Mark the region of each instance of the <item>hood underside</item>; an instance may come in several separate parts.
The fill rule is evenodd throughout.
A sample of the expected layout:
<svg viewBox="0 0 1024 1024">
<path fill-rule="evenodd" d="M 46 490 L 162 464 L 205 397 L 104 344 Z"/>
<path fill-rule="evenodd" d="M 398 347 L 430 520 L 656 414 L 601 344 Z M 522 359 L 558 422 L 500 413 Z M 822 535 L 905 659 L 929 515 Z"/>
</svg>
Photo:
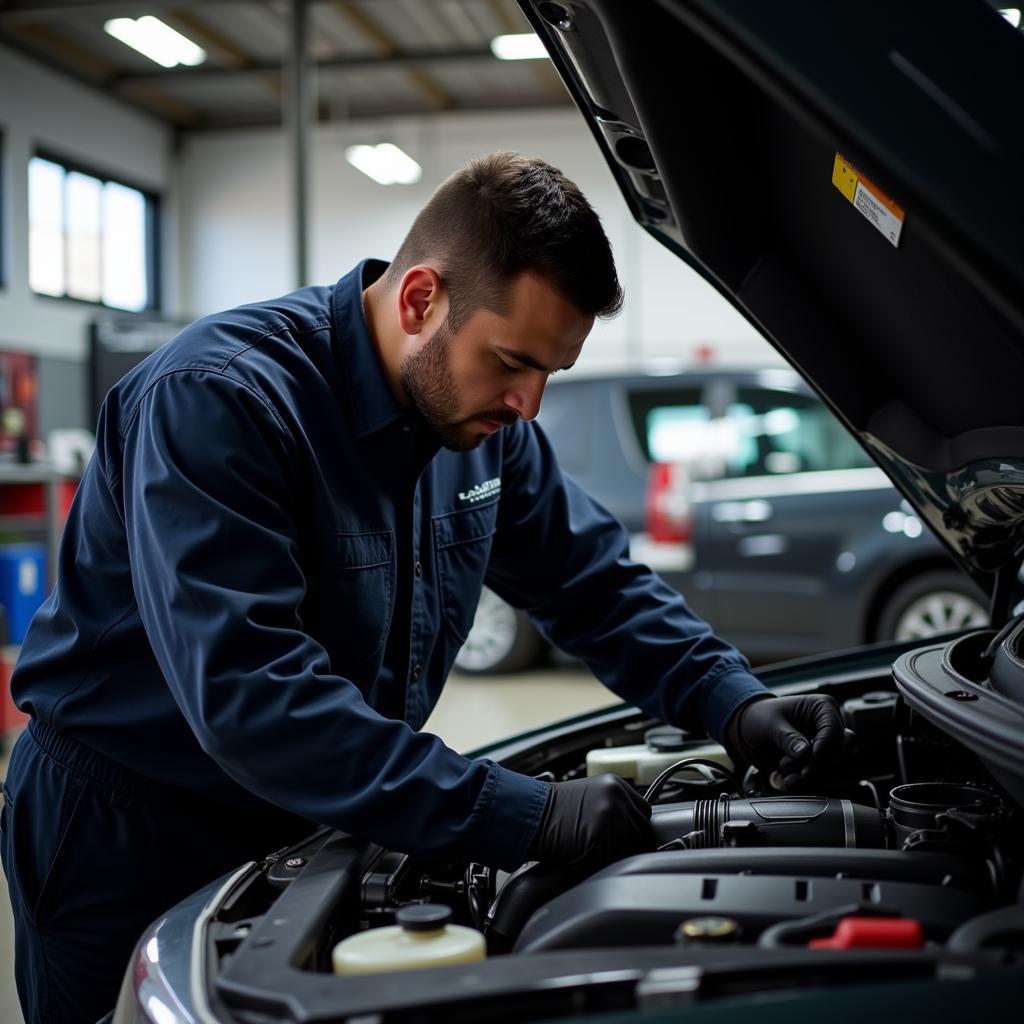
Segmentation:
<svg viewBox="0 0 1024 1024">
<path fill-rule="evenodd" d="M 1024 549 L 1024 193 L 1019 181 L 1024 162 L 1024 36 L 983 0 L 871 2 L 854 7 L 816 2 L 768 4 L 758 0 L 571 0 L 555 3 L 520 0 L 593 132 L 637 221 L 721 291 L 803 375 L 874 457 L 966 570 L 989 590 L 995 573 L 1015 573 Z"/>
</svg>

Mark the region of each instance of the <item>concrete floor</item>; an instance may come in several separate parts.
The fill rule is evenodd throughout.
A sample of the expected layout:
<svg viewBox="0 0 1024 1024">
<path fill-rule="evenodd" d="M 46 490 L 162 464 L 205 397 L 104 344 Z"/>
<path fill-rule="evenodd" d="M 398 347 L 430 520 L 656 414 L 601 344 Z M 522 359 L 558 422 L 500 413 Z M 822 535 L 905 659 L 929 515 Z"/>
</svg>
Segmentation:
<svg viewBox="0 0 1024 1024">
<path fill-rule="evenodd" d="M 573 668 L 558 667 L 512 676 L 500 676 L 483 679 L 454 675 L 450 679 L 441 700 L 424 728 L 440 736 L 455 750 L 464 751 L 528 728 L 612 704 L 618 700 L 587 673 Z M 13 929 L 5 878 L 0 871 L 0 1021 L 4 1024 L 23 1024 L 13 978 Z M 0 761 L 0 779 L 6 772 L 6 752 L 14 740 L 11 736 Z"/>
</svg>

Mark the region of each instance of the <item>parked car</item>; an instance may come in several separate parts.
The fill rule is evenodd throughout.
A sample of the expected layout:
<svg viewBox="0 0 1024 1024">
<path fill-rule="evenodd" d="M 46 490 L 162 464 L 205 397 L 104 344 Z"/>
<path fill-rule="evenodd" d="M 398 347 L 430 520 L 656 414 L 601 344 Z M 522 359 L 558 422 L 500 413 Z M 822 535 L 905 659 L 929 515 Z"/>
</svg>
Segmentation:
<svg viewBox="0 0 1024 1024">
<path fill-rule="evenodd" d="M 675 764 L 643 791 L 653 803 L 658 851 L 614 863 L 588 878 L 528 863 L 509 876 L 461 860 L 434 864 L 328 830 L 219 879 L 167 913 L 142 936 L 126 973 L 115 1021 L 503 1021 L 703 1022 L 756 1019 L 761 1024 L 800 1020 L 1017 1019 L 1024 1001 L 1022 870 L 1024 863 L 1024 623 L 1008 616 L 1024 549 L 1024 193 L 1017 182 L 1024 153 L 1024 40 L 985 2 L 861 3 L 852 22 L 848 7 L 817 2 L 779 5 L 728 0 L 566 0 L 521 3 L 589 125 L 634 216 L 758 324 L 896 483 L 915 515 L 991 600 L 992 626 L 948 641 L 914 640 L 764 670 L 762 679 L 779 692 L 833 694 L 859 741 L 811 793 L 778 795 L 771 779 L 723 762 L 724 751 L 700 735 L 669 737 L 639 712 L 620 706 L 539 730 L 480 751 L 520 771 L 564 781 L 587 773 L 588 753 L 629 746 L 646 761 L 670 747 L 700 764 Z M 333 976 L 331 947 L 426 901 L 444 902 L 458 921 L 485 933 L 487 960 L 389 975 Z M 694 782 L 676 776 L 699 766 Z"/>
<path fill-rule="evenodd" d="M 631 555 L 653 568 L 723 635 L 758 663 L 890 639 L 923 638 L 988 622 L 985 595 L 960 569 L 862 447 L 791 369 L 752 370 L 708 368 L 663 375 L 618 375 L 551 383 L 539 416 L 566 472 L 618 516 L 631 533 Z M 527 616 L 485 589 L 471 631 L 456 663 L 463 672 L 485 674 L 512 672 L 535 665 L 549 650 Z"/>
</svg>

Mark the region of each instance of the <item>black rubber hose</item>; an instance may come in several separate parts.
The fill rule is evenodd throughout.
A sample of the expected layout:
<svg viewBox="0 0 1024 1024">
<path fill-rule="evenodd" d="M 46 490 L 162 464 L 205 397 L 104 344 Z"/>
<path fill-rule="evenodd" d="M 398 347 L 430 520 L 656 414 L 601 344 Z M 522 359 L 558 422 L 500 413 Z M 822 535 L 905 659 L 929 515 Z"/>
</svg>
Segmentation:
<svg viewBox="0 0 1024 1024">
<path fill-rule="evenodd" d="M 1024 950 L 1024 905 L 1015 904 L 999 908 L 973 918 L 960 925 L 949 937 L 946 944 L 948 950 L 959 953 L 973 953 L 985 948 L 998 947 L 1017 951 Z"/>
<path fill-rule="evenodd" d="M 889 908 L 884 908 L 876 904 L 861 902 L 852 902 L 818 914 L 778 923 L 769 927 L 762 932 L 758 940 L 758 947 L 772 949 L 805 945 L 811 939 L 819 937 L 833 929 L 844 918 L 850 916 L 862 917 L 867 916 L 900 917 L 899 912 Z"/>
<path fill-rule="evenodd" d="M 497 894 L 488 916 L 485 933 L 490 953 L 501 953 L 510 950 L 526 923 L 534 912 L 584 878 L 584 874 L 559 865 L 532 863 L 522 867 L 510 876 Z"/>
</svg>

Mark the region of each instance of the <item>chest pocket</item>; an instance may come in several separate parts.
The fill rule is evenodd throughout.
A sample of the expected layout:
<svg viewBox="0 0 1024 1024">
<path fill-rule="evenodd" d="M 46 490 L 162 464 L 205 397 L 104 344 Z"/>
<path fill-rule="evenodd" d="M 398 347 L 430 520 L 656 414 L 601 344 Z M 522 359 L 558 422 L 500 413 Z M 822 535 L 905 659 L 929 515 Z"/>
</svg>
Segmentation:
<svg viewBox="0 0 1024 1024">
<path fill-rule="evenodd" d="M 392 615 L 394 578 L 393 559 L 393 535 L 391 531 L 329 534 L 321 539 L 323 559 L 319 572 L 325 599 L 324 618 L 328 624 L 328 648 L 340 664 L 335 666 L 336 670 L 363 662 L 380 652 L 386 638 Z"/>
<path fill-rule="evenodd" d="M 447 625 L 459 643 L 463 643 L 472 626 L 488 563 L 497 520 L 498 502 L 493 501 L 486 505 L 434 517 L 433 526 L 441 600 Z"/>
</svg>

